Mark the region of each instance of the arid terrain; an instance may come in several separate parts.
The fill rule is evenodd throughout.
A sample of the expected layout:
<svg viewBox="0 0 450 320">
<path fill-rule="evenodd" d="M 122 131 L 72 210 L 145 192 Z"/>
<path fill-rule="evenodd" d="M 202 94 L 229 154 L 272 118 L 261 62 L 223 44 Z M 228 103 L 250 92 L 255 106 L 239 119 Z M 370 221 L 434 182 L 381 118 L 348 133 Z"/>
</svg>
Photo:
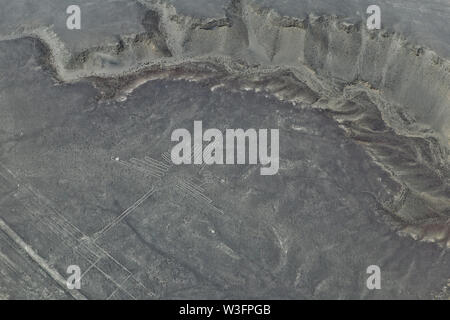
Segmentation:
<svg viewBox="0 0 450 320">
<path fill-rule="evenodd" d="M 116 0 L 78 1 L 81 11 L 81 30 L 69 30 L 66 25 L 68 0 L 0 0 L 0 299 L 449 299 L 450 273 L 450 25 L 450 3 L 446 0 L 380 0 L 382 30 L 366 29 L 368 0 L 298 1 Z M 205 128 L 279 129 L 279 172 L 271 176 L 260 175 L 260 165 L 174 165 L 171 160 L 171 133 L 178 128 L 192 130 L 194 121 L 201 121 Z M 366 269 L 373 264 L 381 268 L 381 290 L 368 290 Z M 67 267 L 77 265 L 82 273 L 80 290 L 67 289 Z"/>
</svg>

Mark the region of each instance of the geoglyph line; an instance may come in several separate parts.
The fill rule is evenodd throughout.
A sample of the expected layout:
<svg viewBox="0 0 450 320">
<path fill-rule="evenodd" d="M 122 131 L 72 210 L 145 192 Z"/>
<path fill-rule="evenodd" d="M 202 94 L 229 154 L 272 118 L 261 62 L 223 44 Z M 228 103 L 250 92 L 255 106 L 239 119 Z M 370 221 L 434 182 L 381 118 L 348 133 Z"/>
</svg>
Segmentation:
<svg viewBox="0 0 450 320">
<path fill-rule="evenodd" d="M 125 218 L 130 214 L 146 200 L 155 192 L 155 188 L 152 187 L 152 188 L 127 209 L 120 215 L 112 221 L 109 225 L 105 226 L 102 230 L 100 230 L 94 238 L 94 241 L 96 241 L 108 231 L 117 224 Z"/>
<path fill-rule="evenodd" d="M 43 220 L 44 217 L 39 213 L 42 210 L 31 210 L 35 207 L 44 207 L 53 214 L 45 218 L 53 227 L 47 224 L 51 231 L 57 234 L 62 234 L 72 238 L 79 243 L 80 247 L 84 247 L 87 251 L 95 257 L 91 259 L 87 257 L 76 248 L 74 248 L 69 244 L 67 239 L 61 239 L 68 247 L 76 250 L 79 255 L 87 261 L 91 262 L 96 258 L 107 257 L 111 260 L 132 277 L 135 282 L 149 292 L 153 292 L 135 278 L 130 270 L 123 265 L 96 243 L 92 241 L 85 242 L 75 237 L 76 232 L 84 239 L 91 239 L 76 226 L 49 204 L 47 199 L 31 186 L 23 185 L 21 189 L 30 193 L 31 198 L 27 197 L 31 203 L 24 203 L 31 214 Z M 6 180 L 11 180 L 19 186 L 18 177 L 10 170 L 0 163 L 0 166 L 12 177 Z M 41 258 L 44 265 L 48 264 L 45 259 Z M 100 271 L 108 277 L 113 278 L 101 270 Z M 94 247 L 98 249 L 101 255 L 97 253 Z M 131 296 L 125 289 L 121 288 L 126 293 Z M 22 204 L 24 199 L 18 199 Z M 96 269 L 101 269 L 93 263 Z M 64 288 L 66 288 L 65 279 L 64 281 Z M 65 229 L 60 231 L 58 228 Z M 89 247 L 89 243 L 93 248 Z M 40 221 L 39 222 L 44 223 L 44 221 Z"/>
<path fill-rule="evenodd" d="M 79 300 L 88 300 L 85 296 L 79 292 L 74 290 L 67 290 L 66 283 L 66 279 L 60 275 L 58 271 L 51 266 L 46 260 L 41 257 L 26 243 L 22 239 L 17 233 L 8 226 L 2 218 L 0 218 L 0 229 L 14 241 L 34 262 L 38 264 L 41 269 L 42 269 L 63 288 L 65 292 L 69 293 L 74 299 Z"/>
</svg>

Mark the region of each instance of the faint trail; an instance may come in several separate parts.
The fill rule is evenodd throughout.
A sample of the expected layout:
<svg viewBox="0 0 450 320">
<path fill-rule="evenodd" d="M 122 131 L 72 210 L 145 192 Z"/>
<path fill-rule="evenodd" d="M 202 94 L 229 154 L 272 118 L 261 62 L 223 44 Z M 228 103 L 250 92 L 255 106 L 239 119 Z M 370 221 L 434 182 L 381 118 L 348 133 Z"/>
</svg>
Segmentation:
<svg viewBox="0 0 450 320">
<path fill-rule="evenodd" d="M 120 287 L 116 288 L 106 299 L 106 300 L 110 300 L 118 291 L 120 289 L 124 290 Z M 132 276 L 131 274 L 119 285 L 123 286 Z"/>
<path fill-rule="evenodd" d="M 148 292 L 153 292 L 135 278 L 129 270 L 101 247 L 93 241 L 76 226 L 69 221 L 53 207 L 50 201 L 37 190 L 30 185 L 26 184 L 22 184 L 18 177 L 0 162 L 0 173 L 10 184 L 18 186 L 16 191 L 24 191 L 24 197 L 18 200 L 27 208 L 31 215 L 41 219 L 37 222 L 47 227 L 51 231 L 60 237 L 63 243 L 74 251 L 87 261 L 91 263 L 90 267 L 82 274 L 85 275 L 93 268 L 104 274 L 105 277 L 117 285 L 110 275 L 106 273 L 97 266 L 102 257 L 108 258 L 128 274 L 126 279 L 132 279 L 140 286 Z M 122 287 L 118 287 L 125 293 L 132 297 L 134 296 Z M 52 214 L 43 216 L 41 212 L 51 212 Z M 1 170 L 4 170 L 3 175 Z M 80 250 L 84 248 L 87 250 Z"/>
<path fill-rule="evenodd" d="M 54 224 L 58 227 L 67 232 L 72 233 L 72 235 L 79 244 L 79 246 L 86 248 L 89 254 L 92 254 L 96 259 L 101 257 L 105 257 L 110 259 L 129 275 L 131 275 L 131 277 L 136 283 L 147 291 L 152 293 L 152 291 L 135 278 L 130 270 L 129 270 L 122 264 L 104 249 L 93 241 L 76 226 L 69 221 L 60 213 L 49 204 L 47 199 L 37 191 L 30 186 L 26 189 L 32 194 L 39 200 L 45 203 L 47 208 L 55 215 L 55 218 L 59 218 L 61 221 L 55 220 Z M 112 277 L 99 268 L 96 264 L 98 260 L 91 265 L 90 269 L 94 268 L 105 275 L 108 279 L 112 279 Z M 80 234 L 85 241 L 80 241 L 74 236 L 74 232 Z M 120 289 L 130 296 L 133 296 L 128 292 L 124 288 L 120 287 Z M 78 253 L 88 261 L 92 261 L 94 260 L 86 258 L 81 252 Z M 51 230 L 57 234 L 60 233 L 53 230 Z M 68 229 L 73 229 L 72 232 Z M 112 281 L 113 283 L 118 284 L 116 282 Z"/>
<path fill-rule="evenodd" d="M 64 291 L 70 294 L 74 299 L 79 300 L 88 300 L 85 296 L 78 291 L 72 290 L 67 290 L 66 283 L 66 279 L 60 275 L 58 271 L 53 268 L 41 257 L 27 244 L 21 239 L 19 235 L 14 232 L 4 221 L 1 217 L 0 220 L 0 229 L 4 232 L 35 262 L 53 279 L 62 287 Z"/>
<path fill-rule="evenodd" d="M 113 221 L 98 232 L 96 234 L 94 237 L 94 241 L 96 241 L 108 231 L 125 218 L 130 214 L 136 209 L 155 192 L 155 188 L 152 187 L 149 191 L 145 194 L 132 205 L 127 209 L 120 215 L 113 220 Z"/>
<path fill-rule="evenodd" d="M 213 200 L 204 194 L 205 190 L 202 187 L 195 184 L 194 183 L 184 179 L 179 179 L 175 185 L 179 190 L 190 197 L 194 199 L 202 206 L 206 207 L 211 210 L 221 215 L 225 213 L 220 209 L 213 204 Z"/>
<path fill-rule="evenodd" d="M 162 175 L 154 170 L 151 170 L 142 166 L 142 165 L 136 163 L 136 159 L 132 159 L 129 164 L 128 162 L 122 160 L 118 160 L 117 162 L 126 167 L 131 168 L 129 169 L 134 169 L 152 177 L 160 179 L 162 178 Z"/>
</svg>

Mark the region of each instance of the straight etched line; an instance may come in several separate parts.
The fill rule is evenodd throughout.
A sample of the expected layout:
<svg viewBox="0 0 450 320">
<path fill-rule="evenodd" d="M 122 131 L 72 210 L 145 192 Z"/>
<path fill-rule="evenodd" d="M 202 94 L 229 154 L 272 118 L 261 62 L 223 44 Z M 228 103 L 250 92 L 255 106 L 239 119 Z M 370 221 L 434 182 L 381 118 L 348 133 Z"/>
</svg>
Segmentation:
<svg viewBox="0 0 450 320">
<path fill-rule="evenodd" d="M 185 183 L 183 182 L 185 181 L 180 180 L 179 182 L 182 188 L 183 187 L 185 189 L 191 191 L 189 192 L 199 197 L 205 201 L 209 203 L 213 202 L 212 201 L 211 199 L 195 189 L 191 187 Z"/>
<path fill-rule="evenodd" d="M 97 260 L 88 267 L 80 277 L 80 279 L 83 279 L 84 276 L 101 260 L 101 258 L 98 258 Z"/>
<path fill-rule="evenodd" d="M 134 169 L 139 171 L 145 174 L 147 174 L 156 178 L 161 178 L 161 176 L 156 174 L 153 172 L 149 171 L 145 169 L 132 164 L 126 162 L 121 160 L 117 160 L 117 162 L 131 169 Z"/>
<path fill-rule="evenodd" d="M 31 259 L 38 264 L 41 269 L 42 269 L 66 291 L 66 279 L 61 276 L 58 271 L 53 268 L 41 257 L 27 244 L 23 241 L 21 237 L 6 224 L 2 218 L 0 218 L 0 229 L 7 235 L 21 248 L 22 248 Z M 69 290 L 68 292 L 74 299 L 79 300 L 88 300 L 84 295 L 77 291 Z"/>
<path fill-rule="evenodd" d="M 171 167 L 170 166 L 160 161 L 159 161 L 147 156 L 145 156 L 144 159 L 145 161 L 154 165 L 162 168 L 167 170 Z"/>
<path fill-rule="evenodd" d="M 197 185 L 193 183 L 188 180 L 183 180 L 184 183 L 196 189 L 200 192 L 205 192 L 205 189 L 200 186 Z"/>
<path fill-rule="evenodd" d="M 106 300 L 110 300 L 119 289 L 122 289 L 118 287 L 106 298 Z M 122 286 L 122 285 L 132 277 L 132 274 L 131 274 L 129 275 L 128 275 L 126 279 L 122 281 L 120 285 Z"/>
<path fill-rule="evenodd" d="M 98 232 L 96 236 L 94 236 L 94 241 L 98 240 L 101 236 L 121 221 L 138 207 L 146 200 L 156 191 L 153 187 L 152 189 L 139 199 L 131 206 L 127 209 L 120 215 L 116 218 L 108 225 Z"/>
<path fill-rule="evenodd" d="M 131 297 L 135 300 L 137 300 L 133 295 L 126 290 L 112 278 L 112 277 L 105 273 L 105 272 L 95 265 L 92 267 L 96 269 L 101 273 L 110 281 L 116 285 L 116 286 L 122 290 Z"/>
<path fill-rule="evenodd" d="M 135 158 L 133 158 L 129 161 L 135 165 L 140 167 L 151 172 L 156 172 L 154 173 L 159 174 L 162 176 L 168 171 L 158 167 L 157 167 L 146 162 Z"/>
</svg>

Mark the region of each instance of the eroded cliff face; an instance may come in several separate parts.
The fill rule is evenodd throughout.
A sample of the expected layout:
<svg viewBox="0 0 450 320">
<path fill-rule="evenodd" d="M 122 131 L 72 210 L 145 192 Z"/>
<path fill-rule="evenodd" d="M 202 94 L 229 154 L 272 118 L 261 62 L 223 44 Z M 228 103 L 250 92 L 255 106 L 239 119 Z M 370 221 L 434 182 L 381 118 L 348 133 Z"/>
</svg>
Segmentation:
<svg viewBox="0 0 450 320">
<path fill-rule="evenodd" d="M 294 108 L 317 108 L 326 111 L 347 133 L 351 138 L 360 143 L 380 166 L 390 173 L 397 186 L 390 191 L 390 197 L 373 195 L 385 212 L 386 221 L 401 232 L 417 239 L 436 242 L 445 247 L 449 247 L 450 192 L 449 181 L 450 97 L 450 63 L 429 49 L 408 43 L 401 35 L 385 31 L 369 31 L 361 24 L 353 24 L 334 16 L 310 16 L 305 19 L 281 16 L 273 10 L 263 9 L 248 1 L 233 1 L 222 18 L 195 18 L 178 14 L 174 7 L 162 2 L 144 2 L 140 4 L 143 13 L 142 24 L 145 32 L 122 36 L 120 41 L 109 46 L 94 47 L 78 52 L 70 52 L 56 34 L 46 27 L 28 31 L 28 36 L 38 37 L 47 48 L 48 65 L 52 67 L 57 78 L 63 82 L 72 82 L 88 78 L 95 82 L 103 98 L 124 100 L 135 88 L 153 79 L 173 78 L 204 82 L 214 90 L 222 87 L 227 90 L 250 90 L 263 93 L 292 103 Z"/>
</svg>

